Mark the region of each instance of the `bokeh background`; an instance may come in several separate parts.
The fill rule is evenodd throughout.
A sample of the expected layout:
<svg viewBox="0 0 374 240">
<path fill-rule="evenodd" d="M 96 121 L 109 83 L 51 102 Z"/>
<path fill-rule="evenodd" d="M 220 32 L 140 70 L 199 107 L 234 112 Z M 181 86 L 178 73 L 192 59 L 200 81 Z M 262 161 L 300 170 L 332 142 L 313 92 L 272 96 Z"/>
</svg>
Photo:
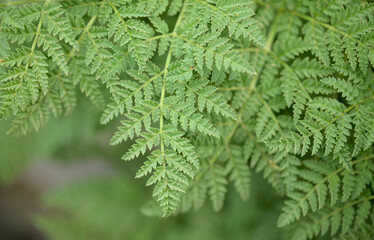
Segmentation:
<svg viewBox="0 0 374 240">
<path fill-rule="evenodd" d="M 276 227 L 276 222 L 281 206 L 281 200 L 262 178 L 261 173 L 252 173 L 251 197 L 249 201 L 243 202 L 235 191 L 229 186 L 224 208 L 218 213 L 213 212 L 208 198 L 203 208 L 195 212 L 190 212 L 167 218 L 160 218 L 156 209 L 151 207 L 151 189 L 145 186 L 145 179 L 135 179 L 134 176 L 144 159 L 140 158 L 130 163 L 120 160 L 121 155 L 126 151 L 130 142 L 114 147 L 109 146 L 108 142 L 119 122 L 113 122 L 105 127 L 99 124 L 100 110 L 96 109 L 85 98 L 80 97 L 79 105 L 73 114 L 63 118 L 53 119 L 40 131 L 23 137 L 13 137 L 5 134 L 10 123 L 6 121 L 0 121 L 0 240 L 42 240 L 46 239 L 57 240 L 103 240 L 132 239 L 136 240 L 161 239 L 196 240 L 244 239 L 269 240 L 281 238 L 281 232 Z"/>
</svg>

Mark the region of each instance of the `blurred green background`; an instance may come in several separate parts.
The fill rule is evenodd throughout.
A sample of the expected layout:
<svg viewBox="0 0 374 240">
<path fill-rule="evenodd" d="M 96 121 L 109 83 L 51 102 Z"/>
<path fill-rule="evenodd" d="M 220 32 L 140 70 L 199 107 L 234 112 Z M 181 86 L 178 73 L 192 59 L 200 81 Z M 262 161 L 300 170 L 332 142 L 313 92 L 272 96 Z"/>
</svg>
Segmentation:
<svg viewBox="0 0 374 240">
<path fill-rule="evenodd" d="M 144 187 L 145 179 L 134 179 L 136 171 L 144 159 L 139 159 L 130 163 L 121 161 L 120 156 L 128 149 L 128 144 L 112 147 L 107 144 L 118 122 L 114 122 L 104 127 L 99 124 L 100 112 L 83 99 L 73 114 L 63 118 L 50 120 L 47 126 L 38 132 L 22 137 L 7 136 L 5 133 L 10 124 L 4 120 L 0 124 L 0 239 L 8 240 L 29 239 L 82 240 L 103 239 L 107 240 L 128 239 L 176 239 L 180 240 L 201 239 L 207 240 L 234 239 L 244 239 L 269 240 L 281 238 L 281 233 L 276 227 L 276 221 L 280 211 L 281 200 L 259 174 L 252 173 L 251 199 L 246 202 L 241 201 L 237 193 L 229 189 L 223 210 L 214 214 L 209 201 L 198 211 L 167 218 L 145 216 L 140 209 L 151 199 L 151 189 Z"/>
</svg>

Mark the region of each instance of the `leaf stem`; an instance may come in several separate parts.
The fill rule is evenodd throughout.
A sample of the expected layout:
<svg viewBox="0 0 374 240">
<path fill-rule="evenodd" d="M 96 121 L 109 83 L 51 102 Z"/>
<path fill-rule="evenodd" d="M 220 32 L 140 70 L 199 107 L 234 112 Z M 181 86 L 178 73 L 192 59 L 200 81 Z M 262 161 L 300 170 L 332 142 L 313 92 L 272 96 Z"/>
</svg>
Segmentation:
<svg viewBox="0 0 374 240">
<path fill-rule="evenodd" d="M 166 37 L 171 36 L 174 34 L 172 33 L 168 33 L 166 34 L 158 35 L 153 37 L 146 40 L 147 42 L 150 41 L 156 40 L 159 39 Z"/>
<path fill-rule="evenodd" d="M 163 128 L 163 119 L 164 121 L 163 112 L 163 107 L 165 95 L 165 81 L 166 75 L 168 71 L 167 70 L 171 62 L 172 54 L 173 42 L 172 42 L 169 47 L 169 48 L 163 71 L 164 73 L 164 78 L 162 82 L 162 87 L 160 101 L 160 124 L 159 128 L 161 133 L 161 151 L 164 156 L 164 149 L 163 132 L 162 134 Z M 176 35 L 176 31 L 181 22 L 186 8 L 186 4 L 184 4 L 179 15 L 176 23 L 174 27 L 173 31 L 170 35 L 172 36 L 172 40 Z"/>
<path fill-rule="evenodd" d="M 167 70 L 171 62 L 172 56 L 173 41 L 172 41 L 169 47 L 169 48 L 166 59 L 163 72 L 164 72 L 164 77 L 162 80 L 162 85 L 160 101 L 159 105 L 160 107 L 160 123 L 159 127 L 160 133 L 160 145 L 162 157 L 162 163 L 165 181 L 167 186 L 168 184 L 166 172 L 165 150 L 164 141 L 164 132 L 163 134 L 164 120 L 163 109 L 164 105 L 165 93 L 166 89 L 165 88 L 165 81 L 166 75 L 168 71 Z M 174 31 L 170 34 L 172 37 L 173 40 L 176 34 L 176 31 L 181 22 L 186 8 L 186 4 L 184 3 L 173 30 Z"/>
</svg>

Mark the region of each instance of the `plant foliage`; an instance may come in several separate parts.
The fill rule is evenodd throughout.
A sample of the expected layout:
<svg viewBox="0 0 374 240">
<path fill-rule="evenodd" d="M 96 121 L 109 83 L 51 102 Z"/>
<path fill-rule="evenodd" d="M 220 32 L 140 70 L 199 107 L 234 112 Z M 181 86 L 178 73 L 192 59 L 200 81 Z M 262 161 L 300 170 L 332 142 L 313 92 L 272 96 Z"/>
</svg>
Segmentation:
<svg viewBox="0 0 374 240">
<path fill-rule="evenodd" d="M 222 208 L 228 184 L 232 184 L 244 200 L 250 196 L 250 168 L 261 171 L 277 193 L 286 198 L 277 226 L 284 227 L 288 239 L 309 239 L 326 233 L 346 239 L 348 230 L 352 229 L 363 236 L 372 236 L 374 188 L 373 174 L 374 110 L 374 3 L 358 0 L 196 0 L 124 0 L 94 0 L 47 1 L 31 0 L 0 3 L 0 117 L 13 119 L 8 133 L 22 135 L 45 124 L 51 113 L 56 117 L 73 111 L 77 103 L 77 88 L 102 110 L 101 123 L 106 124 L 115 119 L 119 119 L 119 125 L 110 142 L 113 146 L 129 140 L 135 141 L 122 158 L 126 161 L 136 159 L 142 154 L 149 156 L 137 173 L 135 177 L 149 176 L 146 185 L 154 185 L 153 195 L 161 207 L 165 216 L 202 207 L 208 195 L 216 212 Z"/>
</svg>

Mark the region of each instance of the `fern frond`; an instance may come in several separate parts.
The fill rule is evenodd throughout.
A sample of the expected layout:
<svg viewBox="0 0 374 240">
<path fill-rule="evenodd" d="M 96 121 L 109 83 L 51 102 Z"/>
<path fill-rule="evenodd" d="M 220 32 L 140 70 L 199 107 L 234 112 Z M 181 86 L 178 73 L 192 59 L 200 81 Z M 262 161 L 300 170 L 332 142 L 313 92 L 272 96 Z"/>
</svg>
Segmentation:
<svg viewBox="0 0 374 240">
<path fill-rule="evenodd" d="M 295 190 L 289 195 L 291 199 L 286 201 L 284 209 L 278 221 L 278 225 L 282 227 L 288 225 L 303 216 L 307 215 L 310 211 L 314 212 L 324 207 L 327 200 L 330 199 L 330 205 L 333 206 L 338 202 L 338 199 L 345 201 L 349 199 L 355 199 L 359 196 L 369 183 L 372 175 L 371 170 L 373 164 L 371 160 L 372 156 L 373 155 L 360 158 L 352 162 L 353 168 L 359 175 L 362 174 L 362 180 L 355 182 L 356 179 L 355 174 L 349 172 L 343 167 L 336 169 L 332 165 L 315 160 L 309 160 L 303 162 L 307 169 L 298 171 L 298 176 L 300 180 L 294 184 Z M 352 194 L 354 190 L 360 193 L 358 194 Z M 341 196 L 338 195 L 342 192 Z M 367 168 L 362 166 L 367 166 Z"/>
<path fill-rule="evenodd" d="M 219 165 L 215 164 L 213 164 L 209 166 L 210 169 L 206 177 L 207 184 L 209 189 L 208 192 L 213 205 L 213 210 L 218 211 L 222 208 L 224 201 L 226 190 L 227 181 L 225 177 L 225 172 L 223 167 Z"/>
<path fill-rule="evenodd" d="M 251 168 L 261 172 L 277 193 L 287 199 L 278 223 L 279 227 L 285 227 L 286 236 L 295 234 L 293 239 L 306 239 L 321 235 L 330 230 L 335 236 L 341 226 L 344 235 L 350 227 L 355 232 L 372 224 L 367 213 L 371 211 L 373 178 L 372 150 L 374 139 L 374 29 L 373 2 L 349 0 L 284 1 L 274 0 L 154 0 L 150 1 L 140 0 L 72 0 L 68 1 L 9 1 L 0 4 L 0 117 L 13 119 L 9 133 L 23 135 L 44 126 L 51 114 L 56 117 L 71 113 L 84 95 L 99 109 L 105 106 L 100 121 L 104 125 L 117 118 L 120 125 L 109 142 L 114 145 L 130 140 L 134 141 L 122 159 L 130 161 L 146 154 L 147 158 L 136 174 L 137 178 L 150 176 L 147 185 L 154 185 L 153 193 L 165 216 L 201 207 L 208 195 L 216 212 L 222 207 L 230 182 L 244 200 L 250 196 Z"/>
<path fill-rule="evenodd" d="M 374 233 L 373 226 L 369 224 L 364 224 L 359 227 L 361 228 L 356 228 L 356 229 L 352 231 L 352 230 L 340 235 L 339 237 L 333 239 L 336 240 L 349 240 L 358 239 L 369 240 L 373 238 L 374 237 Z"/>
<path fill-rule="evenodd" d="M 195 131 L 196 129 L 204 134 L 216 137 L 220 137 L 218 132 L 209 121 L 209 120 L 205 118 L 202 114 L 196 113 L 197 109 L 194 108 L 191 104 L 187 102 L 183 102 L 179 101 L 176 97 L 170 97 L 164 100 L 166 101 L 164 106 L 166 111 L 164 113 L 166 118 L 170 118 L 171 122 L 177 127 L 179 122 L 182 128 L 182 129 L 186 131 L 188 127 L 191 131 Z"/>
<path fill-rule="evenodd" d="M 192 99 L 196 99 L 198 106 L 199 111 L 203 111 L 205 108 L 209 113 L 213 110 L 218 114 L 229 118 L 236 119 L 236 115 L 222 98 L 222 95 L 218 93 L 216 88 L 212 86 L 207 86 L 208 82 L 206 80 L 200 81 L 202 80 L 196 80 L 193 82 L 189 83 L 189 85 L 183 83 L 179 83 L 185 88 L 186 95 L 190 96 L 192 93 Z"/>
<path fill-rule="evenodd" d="M 252 18 L 254 14 L 253 5 L 250 1 L 241 0 L 227 1 L 210 1 L 194 0 L 199 6 L 198 8 L 201 14 L 209 14 L 212 22 L 213 27 L 212 28 L 220 33 L 226 26 L 229 32 L 229 36 L 235 36 L 235 38 L 242 36 L 249 39 L 259 45 L 264 47 L 265 42 L 261 33 L 259 29 L 256 24 L 256 21 Z"/>
<path fill-rule="evenodd" d="M 229 159 L 225 169 L 226 173 L 230 173 L 230 180 L 234 182 L 235 189 L 240 193 L 240 195 L 243 200 L 247 200 L 249 198 L 250 188 L 250 172 L 249 167 L 243 155 L 243 148 L 236 146 L 227 146 L 226 150 Z"/>
<path fill-rule="evenodd" d="M 316 98 L 308 104 L 309 106 L 306 112 L 306 117 L 297 128 L 299 132 L 292 132 L 290 136 L 271 142 L 267 143 L 270 148 L 277 150 L 284 150 L 298 154 L 305 155 L 312 146 L 312 154 L 316 154 L 320 148 L 324 137 L 326 142 L 325 151 L 325 156 L 333 152 L 335 158 L 339 158 L 342 163 L 349 167 L 349 158 L 346 152 L 348 151 L 345 147 L 346 144 L 350 135 L 349 129 L 352 129 L 352 118 L 350 112 L 357 109 L 360 105 L 365 103 L 365 101 L 360 102 L 347 108 L 342 104 L 336 100 L 324 98 Z M 310 139 L 312 136 L 314 140 L 312 144 Z M 321 133 L 324 129 L 325 136 Z"/>
<path fill-rule="evenodd" d="M 134 113 L 129 113 L 125 115 L 128 120 L 122 121 L 122 125 L 112 138 L 110 142 L 113 145 L 119 144 L 119 143 L 128 139 L 128 138 L 132 139 L 135 135 L 139 135 L 142 129 L 143 124 L 146 131 L 151 127 L 152 115 L 160 115 L 156 111 L 160 107 L 158 103 L 153 101 L 144 101 L 141 106 L 134 107 L 132 109 Z"/>
<path fill-rule="evenodd" d="M 358 221 L 363 221 L 369 217 L 372 206 L 370 201 L 373 199 L 373 196 L 366 196 L 355 201 L 352 201 L 344 204 L 340 204 L 338 208 L 327 208 L 320 211 L 303 220 L 301 223 L 298 223 L 298 228 L 293 234 L 291 239 L 310 239 L 316 236 L 326 234 L 329 229 L 332 237 L 339 232 L 342 234 L 346 234 Z"/>
</svg>

